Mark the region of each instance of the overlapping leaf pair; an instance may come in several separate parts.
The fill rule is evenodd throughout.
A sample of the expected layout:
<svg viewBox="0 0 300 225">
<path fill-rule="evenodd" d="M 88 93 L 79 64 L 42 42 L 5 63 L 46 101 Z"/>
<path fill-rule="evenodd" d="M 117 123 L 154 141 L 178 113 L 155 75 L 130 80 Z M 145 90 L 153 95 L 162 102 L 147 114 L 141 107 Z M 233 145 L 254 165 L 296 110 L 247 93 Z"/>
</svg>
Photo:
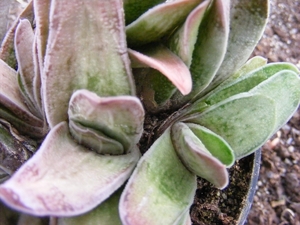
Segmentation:
<svg viewBox="0 0 300 225">
<path fill-rule="evenodd" d="M 1 144 L 5 150 L 13 148 L 11 137 L 20 139 L 25 138 L 41 143 L 37 152 L 7 181 L 0 186 L 0 198 L 7 205 L 22 212 L 37 216 L 49 216 L 52 224 L 189 224 L 189 208 L 196 188 L 196 175 L 205 178 L 219 188 L 225 188 L 228 183 L 227 169 L 238 159 L 252 153 L 286 122 L 299 105 L 300 95 L 299 70 L 289 63 L 267 64 L 263 58 L 255 57 L 245 64 L 263 31 L 268 13 L 268 1 L 244 0 L 177 0 L 173 1 L 103 0 L 33 0 L 19 17 L 15 24 L 7 33 L 1 48 L 0 74 L 1 78 L 0 94 Z M 138 146 L 143 130 L 145 109 L 147 114 L 163 112 L 173 113 L 159 129 L 161 135 L 141 158 Z M 23 213 L 19 221 L 34 221 L 41 224 L 50 222 Z"/>
</svg>

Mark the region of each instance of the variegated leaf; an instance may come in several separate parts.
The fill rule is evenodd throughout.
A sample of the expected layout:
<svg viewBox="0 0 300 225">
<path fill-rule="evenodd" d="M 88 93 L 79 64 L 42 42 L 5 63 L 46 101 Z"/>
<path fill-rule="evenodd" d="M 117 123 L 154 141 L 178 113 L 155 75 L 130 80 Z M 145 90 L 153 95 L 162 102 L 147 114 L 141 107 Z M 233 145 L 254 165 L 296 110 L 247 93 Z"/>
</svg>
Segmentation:
<svg viewBox="0 0 300 225">
<path fill-rule="evenodd" d="M 0 199 L 9 206 L 17 210 L 27 213 L 39 216 L 49 215 L 62 216 L 71 216 L 80 214 L 89 211 L 105 200 L 116 190 L 121 186 L 130 175 L 140 156 L 138 148 L 134 147 L 131 152 L 125 155 L 114 156 L 104 155 L 100 155 L 74 142 L 68 131 L 68 126 L 66 122 L 61 122 L 50 131 L 40 148 L 33 157 L 24 164 L 13 176 L 13 177 L 0 186 Z"/>
<path fill-rule="evenodd" d="M 91 0 L 87 3 L 83 0 L 57 0 L 51 2 L 51 7 L 49 25 L 49 35 L 46 52 L 45 61 L 44 72 L 42 76 L 43 99 L 45 104 L 45 110 L 48 123 L 52 127 L 59 122 L 67 120 L 67 113 L 68 103 L 73 92 L 79 89 L 86 89 L 94 92 L 100 96 L 133 95 L 135 92 L 127 51 L 125 36 L 124 16 L 122 12 L 122 0 Z"/>
<path fill-rule="evenodd" d="M 273 133 L 276 121 L 276 106 L 273 100 L 260 94 L 240 93 L 242 94 L 235 95 L 212 106 L 207 108 L 204 112 L 193 114 L 187 117 L 184 121 L 198 124 L 206 127 L 219 135 L 226 140 L 233 150 L 237 159 L 241 158 L 253 152 L 263 145 L 270 137 Z"/>
<path fill-rule="evenodd" d="M 269 1 L 253 0 L 231 0 L 230 13 L 230 32 L 228 41 L 228 45 L 226 53 L 224 60 L 211 84 L 209 85 L 208 90 L 212 89 L 225 80 L 239 68 L 245 63 L 250 56 L 262 35 L 265 29 L 266 24 L 269 12 Z"/>
<path fill-rule="evenodd" d="M 123 225 L 148 225 L 157 224 L 155 225 L 175 224 L 180 221 L 193 202 L 194 194 L 196 187 L 196 176 L 187 170 L 178 157 L 172 143 L 168 129 L 151 147 L 143 156 L 139 162 L 134 172 L 130 178 L 122 194 L 119 207 L 120 216 Z"/>
</svg>

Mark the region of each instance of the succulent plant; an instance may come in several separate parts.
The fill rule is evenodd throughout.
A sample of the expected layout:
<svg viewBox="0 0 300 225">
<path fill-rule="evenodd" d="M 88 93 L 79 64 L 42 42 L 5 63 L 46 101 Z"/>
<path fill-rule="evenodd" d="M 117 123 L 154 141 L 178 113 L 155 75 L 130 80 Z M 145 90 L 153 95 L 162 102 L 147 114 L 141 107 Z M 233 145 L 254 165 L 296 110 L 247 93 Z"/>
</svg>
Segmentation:
<svg viewBox="0 0 300 225">
<path fill-rule="evenodd" d="M 175 0 L 171 1 L 103 0 L 32 0 L 19 16 L 14 25 L 7 31 L 1 46 L 0 59 L 0 121 L 1 173 L 0 198 L 4 204 L 20 212 L 19 224 L 31 223 L 42 224 L 50 222 L 39 216 L 49 216 L 51 224 L 189 224 L 189 208 L 192 203 L 196 187 L 196 176 L 202 177 L 221 189 L 228 185 L 228 169 L 235 161 L 252 153 L 265 143 L 281 126 L 285 124 L 297 108 L 300 100 L 300 88 L 299 71 L 294 65 L 287 63 L 268 63 L 261 56 L 248 60 L 264 29 L 268 15 L 268 1 L 248 0 Z M 0 221 L 17 215 L 5 206 L 1 206 Z M 159 118 L 149 135 L 144 125 L 146 119 Z M 141 149 L 147 147 L 140 139 L 149 136 L 149 149 L 144 153 Z"/>
</svg>

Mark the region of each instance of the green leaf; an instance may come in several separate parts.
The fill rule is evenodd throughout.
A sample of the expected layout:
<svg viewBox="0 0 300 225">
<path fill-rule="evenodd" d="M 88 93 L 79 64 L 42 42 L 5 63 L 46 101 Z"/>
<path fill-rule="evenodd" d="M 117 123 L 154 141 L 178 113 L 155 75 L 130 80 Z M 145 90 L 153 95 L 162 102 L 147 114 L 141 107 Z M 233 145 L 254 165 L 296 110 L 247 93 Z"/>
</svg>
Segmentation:
<svg viewBox="0 0 300 225">
<path fill-rule="evenodd" d="M 200 93 L 207 87 L 214 77 L 220 66 L 224 58 L 227 46 L 229 31 L 229 8 L 230 0 L 215 0 L 209 8 L 204 17 L 200 25 L 198 32 L 198 37 L 194 49 L 192 59 L 192 63 L 190 69 L 192 75 L 193 85 L 192 91 L 189 95 L 185 96 L 181 96 L 180 94 L 175 94 L 173 99 L 182 102 L 180 103 L 185 103 L 196 96 Z"/>
<path fill-rule="evenodd" d="M 267 141 L 273 133 L 276 121 L 276 106 L 274 100 L 259 94 L 242 93 L 229 98 L 218 103 L 208 108 L 203 112 L 198 114 L 196 113 L 187 117 L 184 121 L 198 124 L 206 127 L 226 140 L 233 150 L 237 159 L 241 158 L 255 151 Z"/>
<path fill-rule="evenodd" d="M 167 48 L 162 45 L 155 45 L 157 46 L 152 46 L 143 50 L 138 52 L 133 50 L 129 50 L 129 54 L 132 64 L 133 68 L 145 67 L 149 67 L 155 69 L 159 71 L 170 80 L 179 91 L 184 95 L 188 94 L 192 88 L 192 80 L 190 72 L 187 67 L 180 58 L 173 53 Z"/>
<path fill-rule="evenodd" d="M 193 201 L 194 195 L 196 188 L 196 176 L 189 172 L 181 162 L 176 153 L 170 137 L 170 132 L 168 129 L 151 147 L 143 156 L 139 162 L 134 172 L 130 178 L 122 194 L 119 207 L 119 212 L 123 225 L 136 224 L 146 225 L 154 224 L 159 225 L 172 224 L 176 224 L 188 210 Z"/>
<path fill-rule="evenodd" d="M 228 184 L 228 173 L 225 165 L 214 156 L 210 152 L 204 144 L 186 124 L 182 123 L 177 123 L 172 126 L 171 131 L 171 138 L 175 149 L 180 158 L 184 164 L 190 171 L 199 176 L 207 180 L 216 186 L 216 187 L 221 189 L 226 187 Z M 211 150 L 216 153 L 216 148 Z M 222 151 L 222 149 L 217 149 L 217 150 Z"/>
<path fill-rule="evenodd" d="M 123 188 L 121 188 L 113 194 L 106 200 L 101 204 L 94 209 L 82 215 L 71 217 L 62 217 L 58 218 L 57 225 L 94 225 L 98 224 L 105 225 L 122 225 L 121 221 L 119 217 L 118 208 L 119 201 Z"/>
<path fill-rule="evenodd" d="M 284 70 L 277 73 L 268 79 L 261 83 L 249 92 L 255 94 L 260 94 L 270 98 L 275 101 L 276 107 L 276 125 L 273 132 L 275 133 L 278 129 L 286 123 L 298 108 L 300 101 L 300 80 L 298 74 L 292 71 L 288 70 Z"/>
<path fill-rule="evenodd" d="M 209 152 L 215 157 L 228 167 L 232 166 L 235 160 L 234 153 L 233 151 L 227 142 L 220 136 L 208 129 L 204 127 L 197 124 L 190 124 L 188 123 L 187 125 L 191 130 L 201 141 Z"/>
<path fill-rule="evenodd" d="M 88 147 L 101 154 L 125 154 L 131 151 L 138 142 L 141 136 L 143 131 L 144 109 L 139 99 L 132 96 L 98 97 L 95 93 L 84 90 L 77 90 L 72 96 L 69 105 L 69 111 L 70 131 L 78 142 Z"/>
<path fill-rule="evenodd" d="M 210 2 L 211 1 L 207 0 L 199 4 L 189 15 L 184 23 L 172 36 L 168 41 L 168 46 L 175 54 L 179 56 L 188 67 L 190 67 L 192 60 L 192 54 L 195 47 L 195 44 L 197 40 L 199 27 L 202 21 L 205 12 Z"/>
<path fill-rule="evenodd" d="M 67 120 L 67 115 L 68 103 L 73 92 L 80 89 L 86 89 L 94 92 L 100 96 L 134 95 L 135 91 L 126 44 L 125 35 L 124 15 L 122 9 L 122 0 L 90 0 L 88 4 L 82 4 L 82 0 L 67 1 L 69 0 L 62 0 L 58 1 L 52 1 L 51 6 L 49 25 L 49 36 L 45 58 L 44 74 L 42 74 L 43 92 L 43 98 L 45 102 L 45 110 L 48 123 L 52 127 L 58 123 Z"/>
<path fill-rule="evenodd" d="M 265 28 L 269 12 L 269 0 L 262 1 L 260 0 L 232 0 L 230 8 L 230 32 L 229 36 L 227 49 L 226 54 L 222 63 L 214 79 L 207 89 L 208 91 L 212 89 L 225 80 L 230 76 L 239 68 L 245 63 L 252 53 L 263 33 Z"/>
<path fill-rule="evenodd" d="M 188 15 L 201 1 L 199 0 L 185 1 L 187 0 L 177 0 L 163 3 L 156 6 L 150 9 L 137 19 L 126 27 L 127 42 L 130 47 L 139 46 L 152 42 L 158 41 L 164 36 L 168 35 L 178 26 L 182 24 Z"/>
<path fill-rule="evenodd" d="M 140 156 L 139 149 L 135 146 L 129 154 L 116 156 L 100 155 L 77 144 L 70 135 L 68 130 L 68 126 L 66 122 L 61 122 L 50 131 L 40 148 L 31 159 L 26 162 L 10 179 L 0 186 L 0 199 L 9 206 L 17 210 L 37 216 L 51 215 L 56 216 L 73 216 L 89 211 L 98 205 L 106 199 L 113 193 L 128 179 Z"/>
<path fill-rule="evenodd" d="M 241 76 L 231 82 L 227 82 L 211 94 L 205 99 L 205 102 L 210 105 L 215 104 L 232 96 L 243 92 L 247 92 L 253 88 L 277 73 L 282 70 L 287 70 L 295 72 L 298 72 L 298 70 L 293 64 L 287 63 L 272 63 L 264 66 Z"/>
</svg>

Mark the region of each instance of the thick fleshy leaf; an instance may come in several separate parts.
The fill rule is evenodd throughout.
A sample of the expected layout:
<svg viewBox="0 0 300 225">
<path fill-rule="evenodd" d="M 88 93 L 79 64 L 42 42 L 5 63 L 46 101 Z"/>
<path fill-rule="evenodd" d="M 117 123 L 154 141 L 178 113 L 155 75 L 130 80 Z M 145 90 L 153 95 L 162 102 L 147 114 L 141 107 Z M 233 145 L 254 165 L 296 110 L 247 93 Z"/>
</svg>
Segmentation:
<svg viewBox="0 0 300 225">
<path fill-rule="evenodd" d="M 225 80 L 239 68 L 245 63 L 250 56 L 262 35 L 264 31 L 268 16 L 269 10 L 269 1 L 267 0 L 263 1 L 259 0 L 231 0 L 230 19 L 230 33 L 229 35 L 227 51 L 221 66 L 218 71 L 214 79 L 208 88 L 210 90 Z"/>
<path fill-rule="evenodd" d="M 211 103 L 212 102 L 207 99 L 215 98 L 212 96 L 218 95 L 218 92 L 220 92 L 224 89 L 232 84 L 234 84 L 237 78 L 241 79 L 241 77 L 246 75 L 255 70 L 266 65 L 267 61 L 264 57 L 256 56 L 247 61 L 247 63 L 241 67 L 238 71 L 222 83 L 219 86 L 212 90 L 205 96 L 199 99 L 195 102 L 188 108 L 186 110 L 186 115 L 188 114 L 199 113 L 205 110 Z M 220 94 L 221 98 L 222 100 L 222 94 L 221 96 Z"/>
<path fill-rule="evenodd" d="M 67 216 L 77 215 L 88 211 L 95 207 L 106 199 L 116 190 L 121 186 L 130 175 L 140 156 L 139 150 L 136 146 L 129 154 L 117 156 L 101 155 L 95 153 L 74 142 L 68 131 L 68 126 L 66 122 L 62 122 L 52 129 L 35 155 L 22 166 L 13 176 L 13 177 L 0 186 L 0 197 L 3 202 L 17 210 L 34 215 L 42 216 L 44 215 Z"/>
<path fill-rule="evenodd" d="M 133 68 L 138 67 L 150 67 L 159 71 L 169 79 L 178 89 L 183 95 L 187 94 L 191 91 L 192 87 L 192 80 L 190 72 L 187 67 L 180 58 L 173 53 L 167 48 L 162 45 L 158 45 L 156 46 L 152 46 L 139 52 L 132 50 L 128 50 L 132 65 Z"/>
<path fill-rule="evenodd" d="M 8 18 L 9 10 L 10 7 L 13 1 L 14 0 L 1 0 L 0 3 L 0 45 L 7 31 Z"/>
<path fill-rule="evenodd" d="M 292 71 L 286 70 L 282 70 L 260 84 L 251 90 L 250 93 L 261 94 L 270 98 L 273 99 L 276 104 L 276 125 L 273 132 L 275 133 L 278 129 L 286 123 L 298 108 L 300 101 L 300 80 L 298 74 Z"/>
<path fill-rule="evenodd" d="M 119 207 L 120 216 L 123 225 L 148 225 L 157 224 L 155 225 L 175 224 L 179 221 L 189 208 L 193 201 L 194 195 L 196 188 L 196 176 L 187 170 L 178 157 L 172 143 L 168 129 L 151 147 L 143 156 L 129 180 L 122 194 Z"/>
<path fill-rule="evenodd" d="M 185 22 L 168 41 L 168 45 L 171 50 L 182 59 L 185 64 L 189 67 L 192 61 L 192 56 L 196 41 L 197 41 L 198 31 L 205 12 L 210 2 L 209 0 L 205 0 L 200 4 L 190 13 Z"/>
<path fill-rule="evenodd" d="M 190 214 L 189 210 L 186 211 L 186 212 L 177 223 L 176 225 L 192 225 Z"/>
<path fill-rule="evenodd" d="M 215 157 L 228 167 L 232 166 L 235 160 L 234 153 L 233 151 L 227 142 L 220 136 L 216 134 L 210 130 L 204 127 L 197 124 L 193 124 L 189 123 L 190 124 L 186 124 L 189 128 L 201 141 L 204 145 L 207 150 Z"/>
<path fill-rule="evenodd" d="M 125 13 L 125 19 L 126 25 L 130 24 L 132 22 L 149 9 L 156 5 L 160 3 L 165 2 L 165 0 L 149 0 L 145 1 L 135 0 L 123 0 L 124 9 Z"/>
<path fill-rule="evenodd" d="M 46 50 L 47 41 L 49 32 L 48 25 L 49 27 L 49 17 L 51 1 L 53 0 L 33 0 L 35 17 L 36 21 L 36 26 L 35 30 L 37 38 L 37 54 L 39 61 L 39 66 L 42 70 L 43 68 L 44 58 Z"/>
<path fill-rule="evenodd" d="M 18 63 L 18 67 L 19 81 L 20 89 L 25 99 L 25 103 L 32 113 L 38 117 L 42 117 L 39 106 L 36 104 L 36 100 L 34 94 L 34 89 L 36 89 L 34 86 L 34 79 L 35 77 L 33 52 L 34 42 L 34 35 L 33 30 L 30 23 L 26 18 L 20 21 L 16 30 L 15 39 L 15 52 Z"/>
<path fill-rule="evenodd" d="M 1 59 L 6 62 L 9 66 L 15 69 L 17 69 L 17 61 L 15 56 L 14 45 L 14 41 L 15 31 L 18 25 L 19 21 L 23 19 L 27 19 L 31 22 L 33 22 L 34 18 L 33 11 L 33 5 L 32 1 L 29 1 L 28 5 L 18 17 L 15 21 L 11 28 L 8 30 L 1 45 L 0 52 L 0 59 Z"/>
<path fill-rule="evenodd" d="M 17 73 L 4 62 L 0 59 L 0 78 L 1 82 L 0 89 L 0 112 L 1 118 L 6 120 L 9 122 L 22 133 L 32 137 L 40 137 L 44 136 L 45 132 L 44 127 L 44 122 L 39 118 L 32 114 L 24 103 L 22 96 L 19 89 L 17 78 Z"/>
<path fill-rule="evenodd" d="M 118 209 L 119 201 L 123 188 L 121 188 L 117 191 L 105 201 L 94 209 L 82 215 L 71 217 L 62 217 L 58 218 L 57 225 L 122 225 L 119 215 Z"/>
<path fill-rule="evenodd" d="M 209 95 L 210 96 L 206 98 L 205 102 L 210 105 L 215 104 L 232 96 L 243 92 L 247 92 L 262 82 L 266 80 L 280 71 L 285 70 L 289 70 L 293 72 L 298 72 L 297 67 L 292 64 L 288 63 L 271 63 L 248 73 L 244 75 L 239 77 L 239 78 L 225 84 L 218 88 L 218 91 L 214 91 L 214 93 Z"/>
<path fill-rule="evenodd" d="M 70 130 L 72 134 L 79 143 L 91 148 L 97 152 L 103 154 L 121 154 L 128 153 L 138 142 L 143 132 L 144 110 L 142 105 L 139 99 L 133 96 L 99 97 L 96 94 L 86 90 L 79 90 L 73 94 L 69 104 L 69 110 Z"/>
<path fill-rule="evenodd" d="M 214 184 L 218 188 L 225 188 L 228 184 L 228 173 L 225 165 L 214 156 L 210 152 L 203 143 L 186 124 L 182 123 L 177 123 L 172 126 L 171 131 L 171 137 L 174 147 L 180 158 L 184 164 L 190 171 Z M 216 148 L 212 150 L 216 152 Z M 222 148 L 217 150 L 222 151 Z"/>
<path fill-rule="evenodd" d="M 210 107 L 203 112 L 198 114 L 196 113 L 188 117 L 185 121 L 195 123 L 206 127 L 224 138 L 232 148 L 237 159 L 241 158 L 255 151 L 267 141 L 273 133 L 276 121 L 276 107 L 275 102 L 271 99 L 262 95 L 257 94 L 241 93 L 218 103 Z"/>
<path fill-rule="evenodd" d="M 198 31 L 198 36 L 193 53 L 192 59 L 192 63 L 190 69 L 192 76 L 193 83 L 193 87 L 192 91 L 189 95 L 181 97 L 181 95 L 175 94 L 173 98 L 174 100 L 179 102 L 184 103 L 195 97 L 205 89 L 213 79 L 221 64 L 224 58 L 226 51 L 228 41 L 229 31 L 229 12 L 230 0 L 215 0 L 212 4 L 208 10 L 209 10 L 204 17 Z"/>
<path fill-rule="evenodd" d="M 126 27 L 126 33 L 128 45 L 131 47 L 136 46 L 140 46 L 152 42 L 157 41 L 163 37 L 163 36 L 168 35 L 178 26 L 182 24 L 188 15 L 202 0 L 178 0 L 176 1 L 167 1 L 154 7 L 150 9 L 141 16 L 136 20 Z"/>
<path fill-rule="evenodd" d="M 125 31 L 124 18 L 122 9 L 122 0 L 90 0 L 88 4 L 83 0 L 58 0 L 52 1 L 51 6 L 49 26 L 49 35 L 45 59 L 44 75 L 42 75 L 43 97 L 47 119 L 51 128 L 59 122 L 67 120 L 67 113 L 68 103 L 73 92 L 79 89 L 86 89 L 94 92 L 100 96 L 133 95 L 135 92 L 130 66 L 125 37 Z"/>
</svg>

